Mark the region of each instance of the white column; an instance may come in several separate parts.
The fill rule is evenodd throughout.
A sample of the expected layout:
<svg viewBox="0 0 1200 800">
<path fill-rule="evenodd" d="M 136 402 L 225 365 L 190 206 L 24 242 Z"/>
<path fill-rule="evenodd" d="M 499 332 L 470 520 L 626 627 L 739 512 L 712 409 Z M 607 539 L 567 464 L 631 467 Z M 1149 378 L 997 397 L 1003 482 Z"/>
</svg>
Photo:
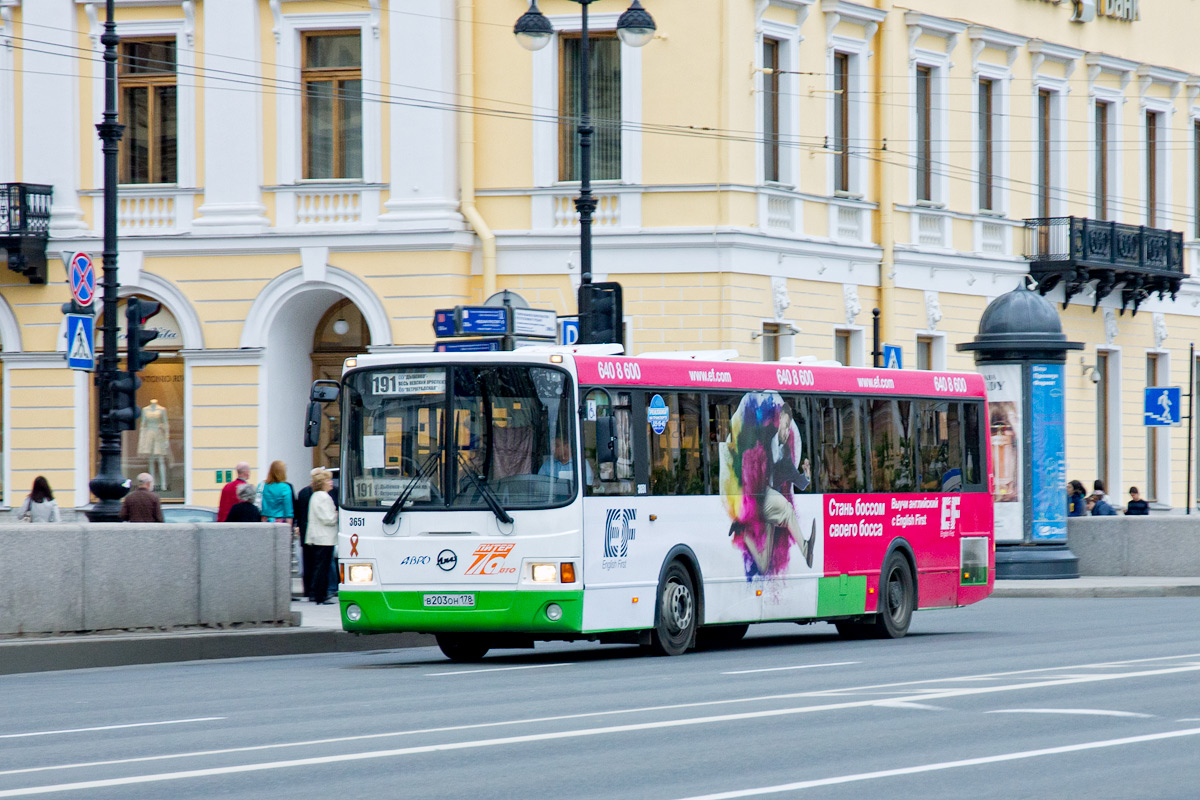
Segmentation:
<svg viewBox="0 0 1200 800">
<path fill-rule="evenodd" d="M 223 0 L 219 3 L 209 3 L 204 10 L 204 148 L 205 152 L 204 201 L 193 227 L 224 233 L 253 233 L 263 231 L 269 224 L 262 201 L 262 140 L 261 95 L 247 89 L 245 73 L 262 74 L 255 62 L 261 60 L 258 3 L 253 0 Z M 231 82 L 221 79 L 224 73 L 231 73 Z"/>
<path fill-rule="evenodd" d="M 457 154 L 458 124 L 470 124 L 470 118 L 452 111 L 397 103 L 390 106 L 390 164 L 384 167 L 389 171 L 390 195 L 380 222 L 391 227 L 427 228 L 432 227 L 462 229 L 463 223 L 457 207 L 459 194 Z M 472 98 L 456 98 L 457 76 L 456 8 L 453 0 L 430 0 L 421 15 L 392 14 L 389 23 L 389 52 L 390 74 L 383 79 L 405 89 L 391 88 L 392 93 L 409 94 L 418 100 L 441 106 L 456 103 L 469 106 Z"/>
<path fill-rule="evenodd" d="M 77 45 L 76 6 L 73 0 L 38 0 L 22 4 L 21 12 L 23 35 L 45 43 L 23 50 L 21 126 L 23 131 L 20 177 L 23 182 L 54 185 L 50 227 L 52 236 L 72 236 L 86 230 L 78 194 L 80 170 L 79 67 Z M 100 158 L 100 145 L 92 130 L 96 157 Z"/>
<path fill-rule="evenodd" d="M 18 121 L 15 105 L 15 88 L 13 66 L 13 43 L 12 39 L 14 10 L 12 6 L 0 6 L 0 182 L 12 182 L 16 180 L 15 132 Z"/>
</svg>

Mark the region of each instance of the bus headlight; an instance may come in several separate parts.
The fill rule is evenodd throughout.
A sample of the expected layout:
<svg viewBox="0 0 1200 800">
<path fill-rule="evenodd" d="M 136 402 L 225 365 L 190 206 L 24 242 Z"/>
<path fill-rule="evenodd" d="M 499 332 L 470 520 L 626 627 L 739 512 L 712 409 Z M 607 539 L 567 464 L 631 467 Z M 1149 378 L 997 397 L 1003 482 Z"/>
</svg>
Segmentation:
<svg viewBox="0 0 1200 800">
<path fill-rule="evenodd" d="M 554 564 L 536 563 L 531 565 L 531 574 L 533 582 L 556 582 L 558 575 L 557 566 Z"/>
<path fill-rule="evenodd" d="M 355 604 L 350 604 L 346 609 L 346 617 L 351 622 L 358 622 L 362 617 L 362 611 L 360 607 Z"/>
<path fill-rule="evenodd" d="M 347 569 L 348 583 L 369 583 L 373 582 L 373 568 L 371 564 L 350 564 Z"/>
<path fill-rule="evenodd" d="M 561 619 L 563 615 L 562 607 L 555 603 L 551 603 L 547 607 L 545 612 L 548 620 L 555 622 Z"/>
</svg>

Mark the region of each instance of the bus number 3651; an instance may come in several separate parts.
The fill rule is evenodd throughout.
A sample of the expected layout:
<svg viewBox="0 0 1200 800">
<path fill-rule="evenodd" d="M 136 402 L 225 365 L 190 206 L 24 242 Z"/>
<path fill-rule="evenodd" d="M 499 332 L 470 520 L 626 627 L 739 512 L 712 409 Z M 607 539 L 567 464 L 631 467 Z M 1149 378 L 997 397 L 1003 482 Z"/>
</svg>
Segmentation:
<svg viewBox="0 0 1200 800">
<path fill-rule="evenodd" d="M 777 370 L 777 380 L 780 385 L 787 386 L 811 386 L 815 385 L 815 379 L 812 371 L 801 369 L 790 369 L 782 368 Z"/>
</svg>

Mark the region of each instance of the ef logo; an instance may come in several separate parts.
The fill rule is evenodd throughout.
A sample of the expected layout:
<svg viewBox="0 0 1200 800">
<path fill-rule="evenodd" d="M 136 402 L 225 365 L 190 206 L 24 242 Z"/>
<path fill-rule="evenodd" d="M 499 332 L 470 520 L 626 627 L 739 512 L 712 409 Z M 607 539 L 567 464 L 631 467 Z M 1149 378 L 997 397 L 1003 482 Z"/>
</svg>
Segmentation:
<svg viewBox="0 0 1200 800">
<path fill-rule="evenodd" d="M 942 499 L 941 514 L 941 531 L 953 531 L 957 526 L 957 522 L 960 516 L 959 504 L 961 498 L 957 496 L 947 496 Z"/>
</svg>

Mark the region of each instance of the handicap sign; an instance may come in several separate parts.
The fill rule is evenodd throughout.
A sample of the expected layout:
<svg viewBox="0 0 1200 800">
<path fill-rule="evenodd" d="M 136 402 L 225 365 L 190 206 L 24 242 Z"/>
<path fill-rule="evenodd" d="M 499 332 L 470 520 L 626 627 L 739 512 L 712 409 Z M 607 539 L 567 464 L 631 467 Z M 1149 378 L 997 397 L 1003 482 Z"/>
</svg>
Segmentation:
<svg viewBox="0 0 1200 800">
<path fill-rule="evenodd" d="M 94 319 L 93 315 L 69 314 L 67 318 L 67 339 L 68 345 L 67 356 L 68 366 L 73 369 L 93 370 L 95 365 L 94 348 Z"/>
<path fill-rule="evenodd" d="M 883 361 L 883 367 L 889 369 L 902 369 L 902 350 L 900 346 L 884 344 L 882 349 Z"/>
<path fill-rule="evenodd" d="M 1146 387 L 1145 391 L 1144 412 L 1144 426 L 1168 426 L 1181 424 L 1181 387 Z"/>
<path fill-rule="evenodd" d="M 76 252 L 70 258 L 68 270 L 72 295 L 76 303 L 82 307 L 88 307 L 95 301 L 96 275 L 93 261 L 88 254 L 81 252 Z"/>
<path fill-rule="evenodd" d="M 561 345 L 571 346 L 577 344 L 579 337 L 579 324 L 578 319 L 558 319 L 559 333 L 559 341 Z"/>
</svg>

